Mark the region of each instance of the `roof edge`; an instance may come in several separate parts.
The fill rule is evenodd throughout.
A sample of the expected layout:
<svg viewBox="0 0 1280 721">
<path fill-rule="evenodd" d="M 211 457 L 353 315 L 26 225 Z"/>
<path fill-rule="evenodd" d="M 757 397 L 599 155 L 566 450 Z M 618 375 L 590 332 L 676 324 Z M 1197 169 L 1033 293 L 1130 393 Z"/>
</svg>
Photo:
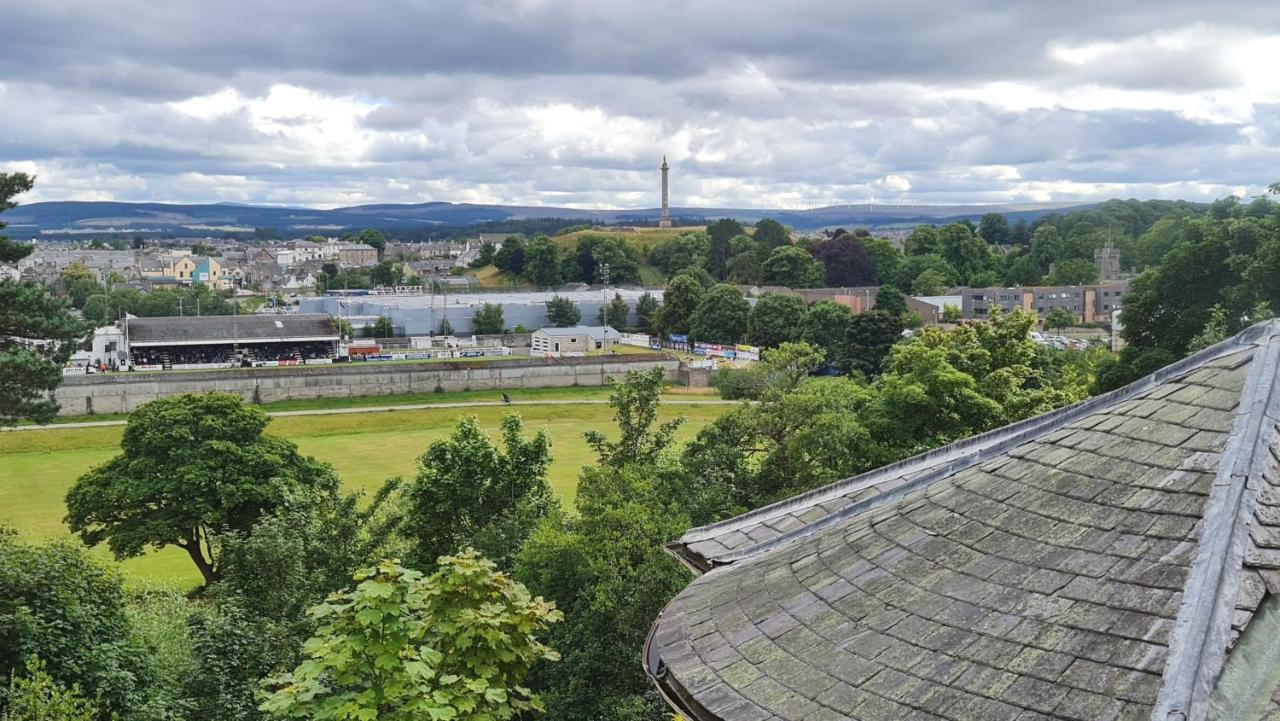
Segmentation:
<svg viewBox="0 0 1280 721">
<path fill-rule="evenodd" d="M 696 571 L 727 565 L 805 536 L 828 525 L 876 508 L 952 474 L 1000 454 L 1038 434 L 1050 432 L 1073 421 L 1130 399 L 1168 380 L 1185 374 L 1211 361 L 1266 340 L 1280 331 L 1280 320 L 1272 320 L 1252 326 L 1231 337 L 1158 370 L 1124 387 L 1036 416 L 984 432 L 775 503 L 735 517 L 689 530 L 667 548 Z M 763 542 L 714 558 L 707 558 L 689 549 L 691 544 L 765 520 L 909 473 L 923 473 L 920 478 L 890 491 L 846 507 L 832 514 Z"/>
<path fill-rule="evenodd" d="M 1280 422 L 1280 321 L 1257 325 L 1266 333 L 1265 356 L 1249 370 L 1232 433 L 1222 457 L 1204 512 L 1198 548 L 1171 636 L 1168 658 L 1152 719 L 1156 721 L 1201 721 L 1208 716 L 1213 689 L 1226 661 L 1227 648 L 1249 532 L 1249 519 L 1256 501 L 1258 485 Z"/>
</svg>

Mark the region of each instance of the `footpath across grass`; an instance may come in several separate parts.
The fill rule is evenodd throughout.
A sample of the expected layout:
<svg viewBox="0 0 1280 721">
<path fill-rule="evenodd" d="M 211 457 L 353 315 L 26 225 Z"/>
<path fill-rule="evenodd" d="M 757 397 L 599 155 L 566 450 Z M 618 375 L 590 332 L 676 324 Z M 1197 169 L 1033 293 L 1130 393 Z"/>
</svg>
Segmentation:
<svg viewBox="0 0 1280 721">
<path fill-rule="evenodd" d="M 372 492 L 388 477 L 415 475 L 417 460 L 431 441 L 448 435 L 459 418 L 473 414 L 496 441 L 500 419 L 509 412 L 519 413 L 529 434 L 545 429 L 551 437 L 553 462 L 548 473 L 551 484 L 566 507 L 571 506 L 579 470 L 595 460 L 582 435 L 589 428 L 613 432 L 612 409 L 604 404 L 576 405 L 571 402 L 563 405 L 396 410 L 383 413 L 274 417 L 267 431 L 293 440 L 303 452 L 335 466 L 347 490 Z M 38 538 L 71 538 L 63 522 L 65 493 L 79 476 L 118 453 L 123 426 L 54 429 L 0 433 L 0 524 Z M 403 405 L 428 402 L 500 401 L 501 391 L 478 392 L 293 402 L 267 406 L 268 410 L 321 410 L 368 405 Z M 121 563 L 120 568 L 130 578 L 193 584 L 198 580 L 190 559 L 173 548 Z M 723 404 L 666 406 L 660 414 L 664 419 L 682 415 L 688 419 L 679 433 L 683 442 L 730 407 Z M 607 399 L 608 388 L 508 390 L 514 400 L 554 400 Z M 682 394 L 669 392 L 668 398 L 717 400 L 715 396 Z M 97 550 L 103 559 L 108 557 L 104 549 Z"/>
</svg>

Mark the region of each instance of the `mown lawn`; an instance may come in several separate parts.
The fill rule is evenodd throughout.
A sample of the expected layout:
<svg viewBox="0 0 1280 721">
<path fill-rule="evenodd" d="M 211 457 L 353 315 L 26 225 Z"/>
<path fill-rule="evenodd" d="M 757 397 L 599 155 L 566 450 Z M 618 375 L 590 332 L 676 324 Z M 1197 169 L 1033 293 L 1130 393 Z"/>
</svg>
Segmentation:
<svg viewBox="0 0 1280 721">
<path fill-rule="evenodd" d="M 495 437 L 502 414 L 518 411 L 530 433 L 545 429 L 551 435 L 553 460 L 549 480 L 566 505 L 571 505 L 579 469 L 594 459 L 581 434 L 587 429 L 612 429 L 612 409 L 605 405 L 568 405 L 544 406 L 401 410 L 380 413 L 283 417 L 273 418 L 268 431 L 294 441 L 302 451 L 335 466 L 347 489 L 366 491 L 377 488 L 388 477 L 413 475 L 417 458 L 431 440 L 446 436 L 460 417 L 473 414 Z M 123 427 L 72 428 L 0 433 L 0 525 L 12 526 L 21 533 L 42 538 L 71 537 L 63 524 L 65 493 L 80 475 L 116 454 Z M 171 549 L 119 564 L 126 577 L 192 583 L 198 581 L 194 568 L 184 554 Z M 683 440 L 730 407 L 722 405 L 683 405 L 664 408 L 663 418 L 682 415 L 689 419 L 680 431 Z M 96 549 L 105 558 L 106 550 Z"/>
</svg>

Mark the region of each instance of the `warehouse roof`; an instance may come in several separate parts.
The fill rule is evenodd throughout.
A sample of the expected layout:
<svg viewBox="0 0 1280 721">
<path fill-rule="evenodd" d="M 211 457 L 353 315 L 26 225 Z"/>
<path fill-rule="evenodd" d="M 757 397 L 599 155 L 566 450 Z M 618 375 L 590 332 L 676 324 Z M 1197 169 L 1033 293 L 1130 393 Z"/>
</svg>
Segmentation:
<svg viewBox="0 0 1280 721">
<path fill-rule="evenodd" d="M 198 316 L 139 318 L 128 320 L 128 338 L 131 346 L 187 345 L 204 344 L 294 341 L 337 341 L 338 336 L 330 317 L 324 314 L 281 314 L 273 315 Z"/>
<path fill-rule="evenodd" d="M 1256 327 L 1123 389 L 938 450 L 718 524 L 691 530 L 670 549 L 703 573 L 657 619 L 646 648 L 645 667 L 672 705 L 693 721 L 767 719 L 1156 719 L 1254 718 L 1280 709 L 1280 481 L 1276 427 L 1280 420 L 1280 322 Z"/>
<path fill-rule="evenodd" d="M 607 326 L 573 326 L 571 327 L 543 327 L 536 332 L 555 337 L 586 336 L 595 339 L 604 339 L 610 335 L 615 339 L 619 338 L 619 332 L 611 327 Z"/>
</svg>

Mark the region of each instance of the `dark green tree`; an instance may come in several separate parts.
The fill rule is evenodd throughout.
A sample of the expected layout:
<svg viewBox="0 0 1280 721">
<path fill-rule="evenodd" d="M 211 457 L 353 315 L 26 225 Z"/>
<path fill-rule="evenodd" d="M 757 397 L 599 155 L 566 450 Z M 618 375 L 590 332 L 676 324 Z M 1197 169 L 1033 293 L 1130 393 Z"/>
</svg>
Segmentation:
<svg viewBox="0 0 1280 721">
<path fill-rule="evenodd" d="M 553 240 L 544 235 L 538 235 L 528 245 L 525 251 L 525 277 L 535 286 L 544 288 L 558 286 L 563 282 L 558 254 L 558 248 Z"/>
<path fill-rule="evenodd" d="M 178 546 L 190 556 L 208 586 L 220 578 L 218 550 L 226 533 L 248 532 L 258 519 L 299 495 L 336 493 L 338 481 L 330 466 L 301 455 L 291 442 L 264 434 L 268 416 L 230 393 L 180 394 L 148 403 L 131 413 L 121 443 L 123 453 L 79 478 L 67 494 L 67 524 L 90 547 L 105 542 L 118 560 L 138 556 L 148 547 Z"/>
<path fill-rule="evenodd" d="M 523 273 L 525 269 L 525 240 L 519 236 L 510 236 L 504 240 L 500 249 L 494 255 L 494 265 L 500 270 L 514 276 Z"/>
<path fill-rule="evenodd" d="M 942 228 L 939 232 L 940 253 L 944 260 L 957 270 L 962 282 L 968 283 L 973 275 L 993 267 L 994 259 L 987 243 L 975 235 L 970 227 L 962 223 L 952 223 Z"/>
<path fill-rule="evenodd" d="M 692 340 L 713 343 L 739 343 L 745 335 L 751 308 L 750 304 L 736 287 L 726 284 L 720 284 L 709 290 L 698 305 L 689 321 L 689 334 Z"/>
<path fill-rule="evenodd" d="M 580 309 L 569 299 L 556 295 L 545 303 L 547 319 L 554 327 L 570 327 L 578 325 L 581 319 Z"/>
<path fill-rule="evenodd" d="M 660 304 L 653 295 L 646 291 L 639 298 L 636 305 L 637 322 L 642 332 L 652 334 L 657 333 L 657 323 L 660 311 Z"/>
<path fill-rule="evenodd" d="M 449 336 L 453 335 L 453 329 L 447 318 L 442 318 L 437 331 L 437 335 L 445 336 Z"/>
<path fill-rule="evenodd" d="M 127 614 L 120 576 L 106 569 L 79 548 L 65 542 L 35 544 L 19 540 L 14 532 L 0 527 L 0 679 L 35 674 L 32 659 L 42 660 L 44 673 L 64 688 L 78 687 L 85 696 L 95 700 L 103 714 L 118 713 L 125 719 L 144 719 L 150 705 L 147 693 L 150 671 L 141 648 L 137 645 Z M 17 709 L 7 708 L 6 694 L 0 691 L 0 718 L 32 718 L 12 715 Z"/>
<path fill-rule="evenodd" d="M 773 250 L 761 265 L 762 282 L 768 285 L 776 285 L 792 288 L 809 288 L 822 287 L 824 283 L 824 269 L 822 263 L 803 249 L 793 246 L 785 246 Z"/>
<path fill-rule="evenodd" d="M 873 378 L 880 375 L 884 361 L 895 343 L 902 338 L 903 324 L 901 317 L 877 309 L 853 316 L 848 330 L 846 363 L 850 370 L 858 371 L 868 378 Z"/>
<path fill-rule="evenodd" d="M 1057 261 L 1046 279 L 1046 283 L 1050 285 L 1084 285 L 1096 283 L 1099 278 L 1099 270 L 1096 264 L 1091 261 L 1080 258 L 1070 258 Z"/>
<path fill-rule="evenodd" d="M 378 258 L 381 259 L 385 252 L 387 242 L 385 236 L 378 229 L 364 229 L 356 239 L 356 242 L 373 247 L 377 252 Z"/>
<path fill-rule="evenodd" d="M 775 248 L 791 244 L 790 234 L 784 226 L 775 220 L 766 218 L 757 222 L 755 226 L 754 240 L 770 251 Z"/>
<path fill-rule="evenodd" d="M 902 317 L 907 314 L 908 308 L 904 294 L 893 285 L 884 285 L 879 288 L 876 296 L 874 308 L 896 317 Z"/>
<path fill-rule="evenodd" d="M 978 235 L 987 243 L 993 245 L 1004 245 L 1010 243 L 1011 231 L 1007 220 L 1003 214 L 997 213 L 988 213 L 983 215 L 980 221 Z"/>
<path fill-rule="evenodd" d="M 549 436 L 543 431 L 528 439 L 518 415 L 508 414 L 501 422 L 502 449 L 492 442 L 473 416 L 460 421 L 449 438 L 432 442 L 419 460 L 418 475 L 406 490 L 405 514 L 401 534 L 412 543 L 414 566 L 429 568 L 439 556 L 452 554 L 472 546 L 505 567 L 540 520 L 557 507 L 546 478 L 551 459 Z"/>
<path fill-rule="evenodd" d="M 630 311 L 629 307 L 619 294 L 615 292 L 614 298 L 607 304 L 600 309 L 600 320 L 602 325 L 606 325 L 618 330 L 624 330 L 627 326 L 627 322 Z"/>
<path fill-rule="evenodd" d="M 807 308 L 803 300 L 799 297 L 779 294 L 769 294 L 757 301 L 750 314 L 746 338 L 749 343 L 766 348 L 773 348 L 790 341 L 798 340 Z"/>
<path fill-rule="evenodd" d="M 396 328 L 389 317 L 382 315 L 375 322 L 372 327 L 372 332 L 375 337 L 380 338 L 391 338 L 397 336 Z"/>
<path fill-rule="evenodd" d="M 485 242 L 481 246 L 477 255 L 470 263 L 470 268 L 481 268 L 493 264 L 495 259 L 496 251 L 494 245 L 489 242 Z"/>
<path fill-rule="evenodd" d="M 825 300 L 816 303 L 810 307 L 800 327 L 800 340 L 822 350 L 828 362 L 838 367 L 843 366 L 845 362 L 847 338 L 853 315 L 848 306 Z"/>
<path fill-rule="evenodd" d="M 732 255 L 732 239 L 736 236 L 745 234 L 745 230 L 739 222 L 730 218 L 722 218 L 709 225 L 707 229 L 708 243 L 708 249 L 705 261 L 706 270 L 718 280 L 724 280 L 727 275 L 727 264 Z"/>
<path fill-rule="evenodd" d="M 484 303 L 480 309 L 476 311 L 472 320 L 473 334 L 478 335 L 495 335 L 503 333 L 504 327 L 503 308 L 501 304 Z"/>
<path fill-rule="evenodd" d="M 59 407 L 50 394 L 62 381 L 61 369 L 85 337 L 87 328 L 71 314 L 66 303 L 56 298 L 38 283 L 1 280 L 0 285 L 0 426 L 12 424 L 23 418 L 46 423 L 56 415 Z M 0 212 L 15 207 L 13 196 L 31 189 L 35 179 L 22 173 L 0 174 Z M 0 235 L 0 263 L 15 263 L 33 250 L 31 245 L 12 242 L 6 236 Z M 26 339 L 38 339 L 46 342 L 38 344 L 29 343 Z"/>
<path fill-rule="evenodd" d="M 664 335 L 689 333 L 690 319 L 701 302 L 706 291 L 700 283 L 690 276 L 679 274 L 666 286 L 658 324 Z"/>
</svg>

